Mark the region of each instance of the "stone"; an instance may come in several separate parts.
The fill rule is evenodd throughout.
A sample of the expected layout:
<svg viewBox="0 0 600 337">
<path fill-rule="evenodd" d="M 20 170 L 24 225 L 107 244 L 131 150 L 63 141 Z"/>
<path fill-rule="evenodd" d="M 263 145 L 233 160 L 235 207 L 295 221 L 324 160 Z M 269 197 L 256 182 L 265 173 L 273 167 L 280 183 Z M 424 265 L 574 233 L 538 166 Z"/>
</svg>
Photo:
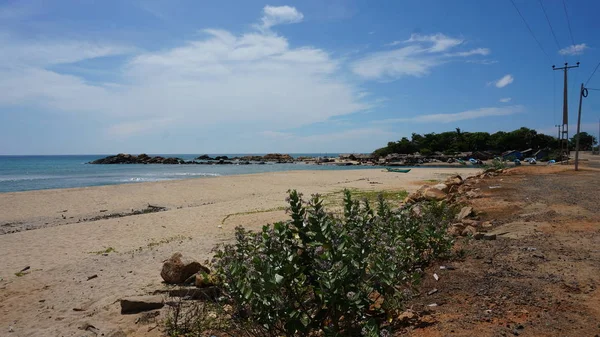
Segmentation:
<svg viewBox="0 0 600 337">
<path fill-rule="evenodd" d="M 474 236 L 477 232 L 476 228 L 472 226 L 467 226 L 461 233 L 462 236 L 470 236 L 468 235 Z"/>
<path fill-rule="evenodd" d="M 210 269 L 202 265 L 198 262 L 192 259 L 183 258 L 182 253 L 175 253 L 171 258 L 164 263 L 161 272 L 161 276 L 166 283 L 171 284 L 179 284 L 183 283 L 191 276 L 201 271 L 206 273 L 210 273 Z"/>
<path fill-rule="evenodd" d="M 486 234 L 483 236 L 483 240 L 496 240 L 497 236 L 496 234 Z"/>
<path fill-rule="evenodd" d="M 483 228 L 487 228 L 488 229 L 492 227 L 493 227 L 493 225 L 491 221 L 485 221 L 481 223 L 481 227 Z"/>
<path fill-rule="evenodd" d="M 478 232 L 479 233 L 475 233 L 473 236 L 474 239 L 476 240 L 480 240 L 484 238 L 484 233 Z"/>
<path fill-rule="evenodd" d="M 480 196 L 479 193 L 476 192 L 471 190 L 472 191 L 468 191 L 464 194 L 469 198 L 471 199 L 478 198 Z"/>
<path fill-rule="evenodd" d="M 434 188 L 428 188 L 430 189 L 426 189 L 422 196 L 427 200 L 434 201 L 440 201 L 445 199 L 447 195 L 446 193 L 441 190 Z"/>
<path fill-rule="evenodd" d="M 163 297 L 156 295 L 152 296 L 139 296 L 124 298 L 120 300 L 121 308 L 121 314 L 133 314 L 141 312 L 153 310 L 162 308 L 164 305 Z"/>
<path fill-rule="evenodd" d="M 464 219 L 461 221 L 465 226 L 469 226 L 476 227 L 476 228 L 480 226 L 480 222 L 476 220 L 472 219 Z"/>
<path fill-rule="evenodd" d="M 418 205 L 417 205 L 413 207 L 412 208 L 411 210 L 413 215 L 417 217 L 421 217 L 422 215 L 422 208 Z"/>
<path fill-rule="evenodd" d="M 451 225 L 448 229 L 448 234 L 452 236 L 461 236 L 461 234 L 464 228 L 464 225 L 460 223 L 459 223 Z"/>
<path fill-rule="evenodd" d="M 418 317 L 417 316 L 412 310 L 408 310 L 402 313 L 398 316 L 398 320 L 404 323 L 408 323 L 408 322 L 413 320 Z"/>
<path fill-rule="evenodd" d="M 444 183 L 448 186 L 453 187 L 451 186 L 461 185 L 463 182 L 463 180 L 461 176 L 459 175 L 453 175 L 455 176 L 448 177 Z"/>
<path fill-rule="evenodd" d="M 443 183 L 439 183 L 439 184 L 434 185 L 430 187 L 441 191 L 445 193 L 449 192 L 448 191 L 448 185 L 447 185 Z"/>
<path fill-rule="evenodd" d="M 469 216 L 473 213 L 473 211 L 472 207 L 468 206 L 465 207 L 464 206 L 458 214 L 457 213 L 456 219 L 459 221 L 461 221 Z"/>
</svg>

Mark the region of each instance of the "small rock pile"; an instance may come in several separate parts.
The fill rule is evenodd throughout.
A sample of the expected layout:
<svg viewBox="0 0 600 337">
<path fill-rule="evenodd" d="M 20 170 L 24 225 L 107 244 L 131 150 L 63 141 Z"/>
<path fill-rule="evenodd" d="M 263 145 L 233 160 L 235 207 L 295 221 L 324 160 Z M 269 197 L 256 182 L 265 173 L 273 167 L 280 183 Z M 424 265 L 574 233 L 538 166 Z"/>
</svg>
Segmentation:
<svg viewBox="0 0 600 337">
<path fill-rule="evenodd" d="M 184 258 L 181 253 L 175 253 L 171 258 L 164 262 L 161 272 L 161 276 L 166 284 L 188 285 L 193 284 L 197 287 L 202 288 L 214 286 L 216 281 L 214 276 L 209 268 L 190 258 Z"/>
<path fill-rule="evenodd" d="M 216 276 L 212 273 L 210 269 L 195 260 L 185 257 L 180 253 L 175 253 L 167 260 L 163 264 L 161 272 L 161 276 L 166 284 L 171 285 L 177 285 L 177 287 L 168 287 L 167 289 L 155 291 L 153 295 L 135 296 L 124 298 L 120 300 L 122 314 L 133 314 L 162 308 L 165 304 L 165 300 L 161 294 L 167 294 L 171 297 L 178 297 L 188 299 L 201 299 L 214 298 L 218 295 L 217 282 Z"/>
<path fill-rule="evenodd" d="M 459 175 L 455 175 L 448 178 L 442 183 L 434 185 L 424 185 L 404 200 L 404 204 L 412 207 L 413 213 L 419 217 L 420 211 L 419 203 L 430 201 L 445 201 L 451 204 L 458 205 L 467 204 L 469 199 L 479 198 L 482 195 L 480 189 L 475 187 L 482 179 L 496 176 L 505 172 L 503 169 L 495 169 L 491 168 L 486 170 L 481 174 L 464 179 Z M 482 222 L 476 215 L 472 207 L 464 206 L 456 217 L 456 221 L 448 230 L 451 235 L 456 236 L 471 236 L 476 239 L 495 240 L 497 236 L 485 233 L 494 225 L 490 221 Z"/>
</svg>

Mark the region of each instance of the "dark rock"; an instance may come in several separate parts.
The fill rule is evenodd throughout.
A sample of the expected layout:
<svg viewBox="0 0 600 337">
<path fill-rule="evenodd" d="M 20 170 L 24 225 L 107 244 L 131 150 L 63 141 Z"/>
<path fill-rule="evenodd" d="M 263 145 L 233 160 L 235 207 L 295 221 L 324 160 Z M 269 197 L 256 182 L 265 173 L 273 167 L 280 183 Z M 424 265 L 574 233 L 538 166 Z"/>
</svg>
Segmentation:
<svg viewBox="0 0 600 337">
<path fill-rule="evenodd" d="M 182 253 L 175 253 L 172 257 L 163 264 L 161 276 L 166 283 L 171 284 L 179 284 L 183 283 L 191 276 L 201 271 L 209 274 L 211 270 L 192 259 L 184 259 Z"/>
<path fill-rule="evenodd" d="M 196 158 L 196 160 L 212 160 L 214 159 L 209 156 L 205 154 L 206 155 L 202 155 Z"/>
<path fill-rule="evenodd" d="M 187 163 L 183 159 L 171 157 L 167 158 L 161 157 L 162 156 L 151 157 L 145 154 L 141 154 L 138 156 L 127 154 L 122 154 L 122 153 L 115 156 L 110 156 L 89 162 L 89 164 L 183 164 Z"/>
<path fill-rule="evenodd" d="M 156 296 L 139 296 L 124 298 L 120 300 L 121 306 L 121 314 L 133 314 L 141 312 L 153 310 L 162 308 L 164 306 L 164 302 L 162 296 L 154 295 Z"/>
<path fill-rule="evenodd" d="M 485 234 L 483 237 L 484 240 L 496 240 L 497 236 L 496 234 Z"/>
</svg>

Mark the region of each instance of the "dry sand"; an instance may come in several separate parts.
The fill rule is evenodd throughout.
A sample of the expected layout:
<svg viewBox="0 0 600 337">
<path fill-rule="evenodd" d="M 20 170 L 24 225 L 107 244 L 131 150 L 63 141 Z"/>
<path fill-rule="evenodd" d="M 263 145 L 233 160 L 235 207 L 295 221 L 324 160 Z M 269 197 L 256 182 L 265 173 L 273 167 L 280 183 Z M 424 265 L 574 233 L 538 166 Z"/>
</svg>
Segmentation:
<svg viewBox="0 0 600 337">
<path fill-rule="evenodd" d="M 463 177 L 478 173 L 480 169 L 418 168 L 407 174 L 384 172 L 380 169 L 332 171 L 293 171 L 163 182 L 55 190 L 21 192 L 0 194 L 0 226 L 26 230 L 0 236 L 0 336 L 97 336 L 93 329 L 84 330 L 87 323 L 95 327 L 105 336 L 118 336 L 117 331 L 123 331 L 129 336 L 160 336 L 159 328 L 148 332 L 154 325 L 134 324 L 139 315 L 120 315 L 118 299 L 126 296 L 147 294 L 162 287 L 159 273 L 163 260 L 178 250 L 201 261 L 210 257 L 211 248 L 217 243 L 230 240 L 235 226 L 240 225 L 255 229 L 266 223 L 287 219 L 282 210 L 267 211 L 285 206 L 286 190 L 294 188 L 305 194 L 335 192 L 347 188 L 415 191 L 425 180 L 442 180 L 450 174 L 460 173 Z M 168 211 L 92 221 L 84 220 L 113 213 L 124 213 L 145 208 L 148 204 L 167 207 Z M 95 253 L 109 247 L 117 251 L 105 256 Z M 19 277 L 14 274 L 29 265 L 29 273 Z M 87 280 L 92 274 L 98 277 Z"/>
</svg>

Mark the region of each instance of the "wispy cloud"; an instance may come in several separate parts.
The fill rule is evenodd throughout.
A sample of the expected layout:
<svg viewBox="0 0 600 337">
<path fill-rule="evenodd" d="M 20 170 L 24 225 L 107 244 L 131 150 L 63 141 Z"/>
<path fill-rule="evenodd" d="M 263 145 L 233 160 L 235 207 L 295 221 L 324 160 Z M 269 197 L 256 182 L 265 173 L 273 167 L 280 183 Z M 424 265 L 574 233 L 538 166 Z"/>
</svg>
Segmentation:
<svg viewBox="0 0 600 337">
<path fill-rule="evenodd" d="M 505 103 L 511 102 L 510 101 L 513 99 L 509 97 L 506 98 L 502 98 L 498 101 L 500 102 Z"/>
<path fill-rule="evenodd" d="M 476 64 L 489 65 L 498 63 L 498 61 L 496 60 L 487 60 L 483 59 L 485 60 L 467 60 L 464 62 L 469 63 Z"/>
<path fill-rule="evenodd" d="M 440 33 L 430 35 L 412 34 L 410 38 L 406 41 L 407 43 L 416 42 L 425 42 L 433 44 L 427 51 L 434 52 L 442 52 L 452 48 L 459 45 L 465 41 L 463 39 L 453 38 Z"/>
<path fill-rule="evenodd" d="M 559 54 L 564 55 L 579 55 L 583 54 L 585 50 L 589 48 L 585 43 L 580 43 L 582 44 L 571 45 L 560 50 L 559 49 Z"/>
<path fill-rule="evenodd" d="M 418 123 L 446 123 L 494 116 L 505 116 L 523 112 L 525 110 L 523 106 L 519 105 L 503 107 L 488 107 L 464 111 L 456 113 L 442 114 L 434 114 L 422 115 L 405 118 L 388 119 L 376 121 L 372 122 L 378 124 L 401 123 L 411 122 Z"/>
<path fill-rule="evenodd" d="M 490 85 L 494 85 L 498 88 L 502 88 L 512 83 L 513 83 L 514 79 L 512 75 L 510 74 L 508 74 L 495 81 L 489 82 L 487 83 L 488 87 Z"/>
<path fill-rule="evenodd" d="M 288 6 L 270 6 L 268 5 L 263 8 L 263 16 L 261 19 L 263 28 L 268 29 L 276 25 L 282 24 L 286 24 L 297 23 L 302 21 L 305 16 L 294 7 Z"/>
<path fill-rule="evenodd" d="M 475 55 L 481 55 L 485 56 L 490 54 L 490 50 L 487 48 L 478 48 L 472 50 L 454 53 L 445 54 L 448 56 L 456 56 L 465 57 Z"/>
<path fill-rule="evenodd" d="M 352 63 L 351 68 L 354 73 L 366 79 L 394 79 L 406 76 L 414 76 L 418 77 L 428 74 L 431 69 L 435 67 L 458 58 L 464 58 L 475 56 L 488 55 L 491 51 L 486 48 L 480 48 L 464 51 L 451 52 L 449 51 L 464 43 L 463 39 L 451 37 L 438 33 L 439 34 L 428 35 L 412 34 L 408 40 L 391 42 L 386 46 L 395 46 L 402 45 L 401 47 L 393 50 L 372 53 Z"/>
</svg>

